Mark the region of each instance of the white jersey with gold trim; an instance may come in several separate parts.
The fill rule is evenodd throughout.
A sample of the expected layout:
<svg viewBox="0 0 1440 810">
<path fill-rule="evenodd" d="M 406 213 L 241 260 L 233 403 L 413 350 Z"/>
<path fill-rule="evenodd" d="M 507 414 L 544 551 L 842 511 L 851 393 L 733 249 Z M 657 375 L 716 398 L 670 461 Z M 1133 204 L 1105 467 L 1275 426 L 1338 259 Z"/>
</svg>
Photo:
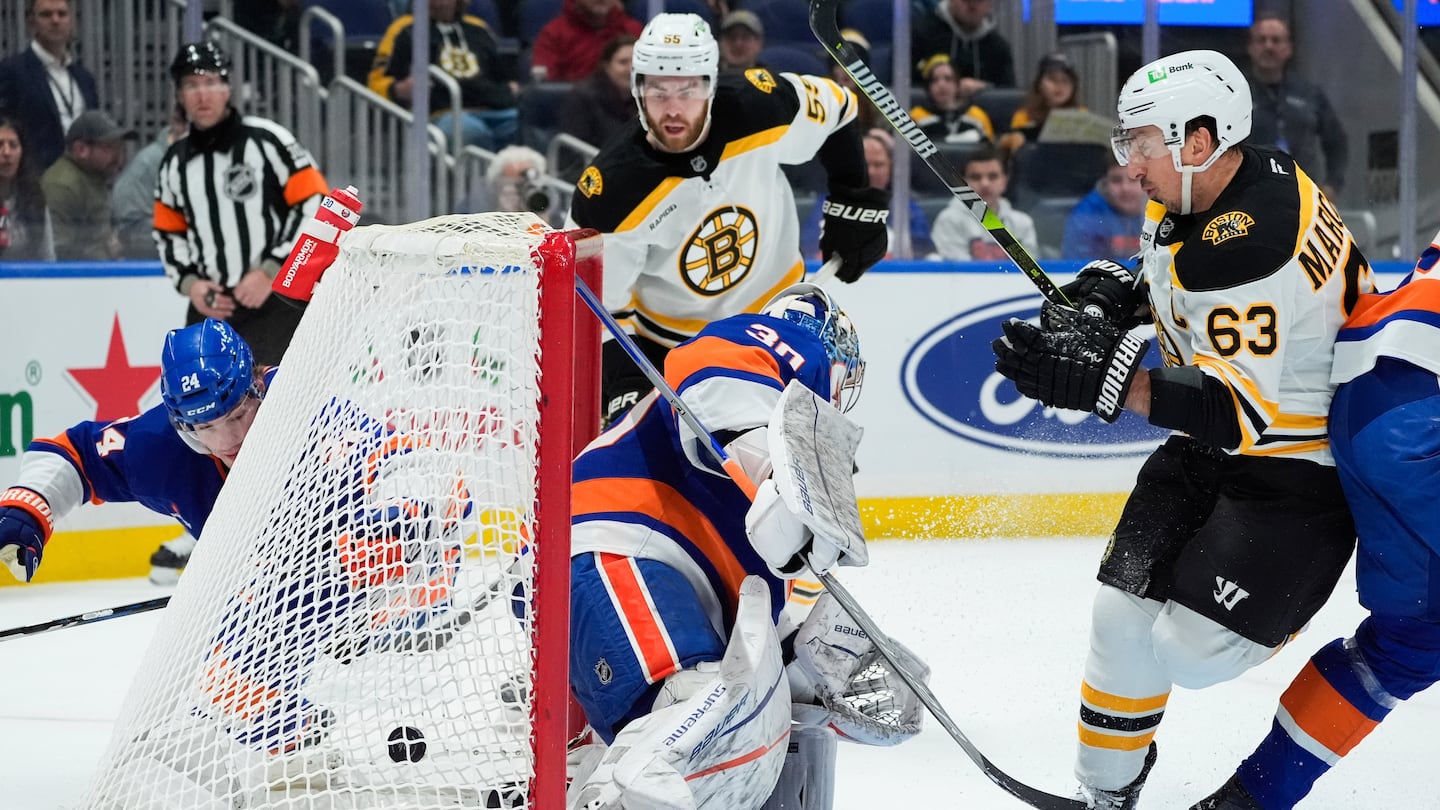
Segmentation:
<svg viewBox="0 0 1440 810">
<path fill-rule="evenodd" d="M 1190 215 L 1168 214 L 1160 203 L 1150 202 L 1142 243 L 1142 273 L 1148 285 L 1159 346 L 1167 366 L 1193 365 L 1225 386 L 1233 401 L 1241 442 L 1232 453 L 1307 459 L 1330 466 L 1327 417 L 1334 386 L 1329 382 L 1336 334 L 1360 294 L 1374 289 L 1373 272 L 1331 202 L 1287 154 L 1274 150 L 1241 146 L 1243 162 L 1234 179 L 1207 211 Z"/>
<path fill-rule="evenodd" d="M 605 234 L 604 302 L 626 329 L 671 347 L 697 334 L 707 323 L 744 312 L 755 312 L 779 291 L 804 277 L 794 194 L 780 166 L 800 164 L 814 158 L 830 136 L 855 118 L 855 96 L 828 78 L 755 69 L 719 76 L 709 132 L 699 147 L 682 154 L 663 153 L 649 144 L 639 122 L 601 151 L 579 180 L 571 211 L 572 225 L 595 228 Z M 865 186 L 867 177 L 857 138 L 855 184 Z"/>
</svg>

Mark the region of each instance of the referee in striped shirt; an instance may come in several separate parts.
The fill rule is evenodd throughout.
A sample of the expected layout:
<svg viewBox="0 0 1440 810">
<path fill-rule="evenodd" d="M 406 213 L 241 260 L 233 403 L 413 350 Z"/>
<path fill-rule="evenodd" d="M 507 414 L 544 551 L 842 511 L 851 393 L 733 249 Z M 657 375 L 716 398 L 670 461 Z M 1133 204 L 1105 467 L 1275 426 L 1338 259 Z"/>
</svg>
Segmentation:
<svg viewBox="0 0 1440 810">
<path fill-rule="evenodd" d="M 227 321 L 247 340 L 260 364 L 278 363 L 299 321 L 300 312 L 271 295 L 271 282 L 296 238 L 301 224 L 316 210 L 328 186 L 309 153 L 288 130 L 267 119 L 242 115 L 230 105 L 229 59 L 218 46 L 209 41 L 183 45 L 170 67 L 178 101 L 189 123 L 188 135 L 175 141 L 162 159 L 156 192 L 154 234 L 166 273 L 189 302 L 187 325 L 209 317 Z"/>
</svg>

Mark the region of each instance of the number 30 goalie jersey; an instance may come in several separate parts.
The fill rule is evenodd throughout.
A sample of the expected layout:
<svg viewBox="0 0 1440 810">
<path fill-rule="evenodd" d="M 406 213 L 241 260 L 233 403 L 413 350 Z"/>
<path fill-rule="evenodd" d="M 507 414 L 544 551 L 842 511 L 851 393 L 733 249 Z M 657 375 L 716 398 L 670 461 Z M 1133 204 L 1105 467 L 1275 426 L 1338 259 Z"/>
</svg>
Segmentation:
<svg viewBox="0 0 1440 810">
<path fill-rule="evenodd" d="M 744 312 L 754 312 L 783 288 L 801 280 L 804 274 L 794 196 L 780 165 L 804 163 L 816 155 L 829 136 L 855 118 L 855 96 L 828 78 L 757 70 L 719 76 L 708 133 L 698 148 L 682 153 L 664 153 L 649 144 L 638 119 L 582 173 L 570 213 L 575 224 L 605 233 L 604 303 L 627 329 L 671 347 L 695 335 L 707 323 Z"/>
<path fill-rule="evenodd" d="M 1244 159 L 1234 178 L 1207 211 L 1190 215 L 1168 214 L 1160 203 L 1150 202 L 1142 245 L 1142 270 L 1149 287 L 1159 347 L 1167 366 L 1197 366 L 1208 379 L 1222 385 L 1238 422 L 1239 454 L 1307 459 L 1330 465 L 1327 418 L 1334 387 L 1329 383 L 1336 333 L 1361 294 L 1375 288 L 1371 269 L 1331 202 L 1289 156 L 1275 150 L 1240 146 Z"/>
</svg>

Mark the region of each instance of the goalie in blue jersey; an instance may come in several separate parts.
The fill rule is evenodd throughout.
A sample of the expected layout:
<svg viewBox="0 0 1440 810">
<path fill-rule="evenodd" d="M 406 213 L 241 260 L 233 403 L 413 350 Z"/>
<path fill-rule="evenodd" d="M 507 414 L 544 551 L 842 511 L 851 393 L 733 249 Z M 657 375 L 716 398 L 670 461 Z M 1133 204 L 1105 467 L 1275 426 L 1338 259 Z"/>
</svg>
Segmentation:
<svg viewBox="0 0 1440 810">
<path fill-rule="evenodd" d="M 877 678 L 889 699 L 884 712 L 864 713 L 851 680 L 869 650 L 868 640 L 826 593 L 793 635 L 784 610 L 790 581 L 811 566 L 819 574 L 837 564 L 864 565 L 865 551 L 815 536 L 785 504 L 772 477 L 771 419 L 788 385 L 801 384 L 820 399 L 847 409 L 859 393 L 864 367 L 853 323 L 820 286 L 801 284 L 785 289 L 756 313 L 717 320 L 666 356 L 665 377 L 699 421 L 760 486 L 753 503 L 704 451 L 705 436 L 697 436 L 654 389 L 583 451 L 574 464 L 570 683 L 592 729 L 607 745 L 581 751 L 573 778 L 571 807 L 691 806 L 762 807 L 780 779 L 794 719 L 871 744 L 892 745 L 918 732 L 920 707 L 888 671 Z M 818 738 L 817 770 L 828 782 L 834 737 L 826 730 Z M 782 806 L 806 808 L 798 785 Z M 852 475 L 852 459 L 846 457 L 840 475 Z M 794 653 L 782 653 L 781 637 Z"/>
</svg>

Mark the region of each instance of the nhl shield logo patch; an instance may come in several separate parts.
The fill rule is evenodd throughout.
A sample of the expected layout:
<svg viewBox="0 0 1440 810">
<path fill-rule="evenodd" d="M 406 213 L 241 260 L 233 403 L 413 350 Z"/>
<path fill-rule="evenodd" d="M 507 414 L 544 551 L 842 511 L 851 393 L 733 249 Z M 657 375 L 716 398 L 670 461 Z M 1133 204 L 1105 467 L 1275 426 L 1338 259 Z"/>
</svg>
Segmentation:
<svg viewBox="0 0 1440 810">
<path fill-rule="evenodd" d="M 254 169 L 250 166 L 241 164 L 232 166 L 225 170 L 223 177 L 222 189 L 227 198 L 236 201 L 248 200 L 259 192 L 258 178 Z"/>
<path fill-rule="evenodd" d="M 1231 239 L 1248 235 L 1248 231 L 1254 223 L 1254 218 L 1244 212 L 1238 211 L 1232 211 L 1218 215 L 1207 224 L 1201 237 L 1215 245 Z"/>
</svg>

